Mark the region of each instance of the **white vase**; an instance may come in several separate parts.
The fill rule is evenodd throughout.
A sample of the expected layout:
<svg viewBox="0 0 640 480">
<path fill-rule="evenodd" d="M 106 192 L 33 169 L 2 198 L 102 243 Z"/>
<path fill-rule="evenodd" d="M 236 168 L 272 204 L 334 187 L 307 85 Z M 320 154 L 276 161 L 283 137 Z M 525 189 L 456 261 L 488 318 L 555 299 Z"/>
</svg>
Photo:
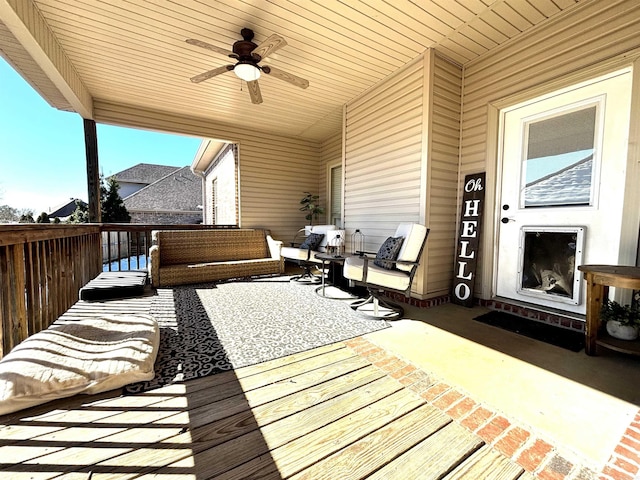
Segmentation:
<svg viewBox="0 0 640 480">
<path fill-rule="evenodd" d="M 612 337 L 623 340 L 634 340 L 638 338 L 639 330 L 638 326 L 625 325 L 621 325 L 619 321 L 615 320 L 609 320 L 606 324 L 606 330 Z"/>
</svg>

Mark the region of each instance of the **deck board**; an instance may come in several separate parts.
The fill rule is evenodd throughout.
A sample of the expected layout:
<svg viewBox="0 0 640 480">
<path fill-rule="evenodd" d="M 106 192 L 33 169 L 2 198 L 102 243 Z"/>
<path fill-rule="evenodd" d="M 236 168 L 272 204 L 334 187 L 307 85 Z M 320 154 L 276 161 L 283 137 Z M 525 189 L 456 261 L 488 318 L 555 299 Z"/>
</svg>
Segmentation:
<svg viewBox="0 0 640 480">
<path fill-rule="evenodd" d="M 337 343 L 251 366 L 157 389 L 137 395 L 121 396 L 113 393 L 64 399 L 3 417 L 0 421 L 0 478 L 51 478 L 99 480 L 137 478 L 235 479 L 330 478 L 445 478 L 452 480 L 479 478 L 510 480 L 522 477 L 523 470 L 449 417 L 341 343 Z M 141 308 L 146 299 L 109 301 L 112 314 L 131 307 Z M 68 317 L 88 315 L 99 306 L 80 303 L 68 312 Z"/>
<path fill-rule="evenodd" d="M 496 451 L 484 445 L 477 453 L 466 460 L 461 464 L 457 468 L 444 478 L 444 480 L 476 480 L 482 478 L 491 478 L 495 480 L 513 480 L 520 479 L 524 469 L 511 461 Z"/>
</svg>

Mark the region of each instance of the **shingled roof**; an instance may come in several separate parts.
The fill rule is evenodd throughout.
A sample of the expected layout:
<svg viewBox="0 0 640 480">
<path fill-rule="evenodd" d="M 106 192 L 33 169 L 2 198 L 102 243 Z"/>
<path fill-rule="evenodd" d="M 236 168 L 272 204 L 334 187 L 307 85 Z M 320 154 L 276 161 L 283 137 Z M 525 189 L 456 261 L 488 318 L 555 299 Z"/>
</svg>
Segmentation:
<svg viewBox="0 0 640 480">
<path fill-rule="evenodd" d="M 181 167 L 159 165 L 153 164 L 141 163 L 110 176 L 116 179 L 119 183 L 126 182 L 144 184 L 152 184 L 172 173 L 177 171 Z"/>
<path fill-rule="evenodd" d="M 197 211 L 202 203 L 202 182 L 201 178 L 192 173 L 189 166 L 175 169 L 160 179 L 130 195 L 123 200 L 127 209 L 131 211 L 140 210 L 169 210 L 174 211 L 178 210 Z"/>
</svg>

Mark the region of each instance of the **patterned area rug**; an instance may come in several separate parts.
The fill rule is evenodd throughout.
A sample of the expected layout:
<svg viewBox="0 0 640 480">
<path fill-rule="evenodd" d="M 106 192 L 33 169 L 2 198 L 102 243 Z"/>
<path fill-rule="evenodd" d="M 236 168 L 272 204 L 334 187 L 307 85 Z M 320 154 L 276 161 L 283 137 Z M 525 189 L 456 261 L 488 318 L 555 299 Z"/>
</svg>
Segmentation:
<svg viewBox="0 0 640 480">
<path fill-rule="evenodd" d="M 387 322 L 367 319 L 349 309 L 349 302 L 322 298 L 315 293 L 315 286 L 290 283 L 287 276 L 264 279 L 158 289 L 151 312 L 158 320 L 160 327 L 160 345 L 155 367 L 156 375 L 153 380 L 125 386 L 125 393 L 134 394 L 177 382 L 201 377 L 265 361 L 348 339 L 388 327 Z"/>
</svg>

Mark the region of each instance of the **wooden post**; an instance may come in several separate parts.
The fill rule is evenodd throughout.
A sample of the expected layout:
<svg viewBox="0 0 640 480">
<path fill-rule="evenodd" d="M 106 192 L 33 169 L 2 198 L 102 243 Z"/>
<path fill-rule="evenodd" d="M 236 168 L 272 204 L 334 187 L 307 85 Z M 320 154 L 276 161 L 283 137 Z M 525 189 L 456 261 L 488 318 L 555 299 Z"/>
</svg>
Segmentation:
<svg viewBox="0 0 640 480">
<path fill-rule="evenodd" d="M 97 137 L 96 125 L 94 120 L 87 119 L 83 119 L 84 124 L 85 140 L 87 175 L 88 197 L 89 221 L 92 223 L 101 223 L 100 191 L 99 166 L 98 158 Z"/>
</svg>

